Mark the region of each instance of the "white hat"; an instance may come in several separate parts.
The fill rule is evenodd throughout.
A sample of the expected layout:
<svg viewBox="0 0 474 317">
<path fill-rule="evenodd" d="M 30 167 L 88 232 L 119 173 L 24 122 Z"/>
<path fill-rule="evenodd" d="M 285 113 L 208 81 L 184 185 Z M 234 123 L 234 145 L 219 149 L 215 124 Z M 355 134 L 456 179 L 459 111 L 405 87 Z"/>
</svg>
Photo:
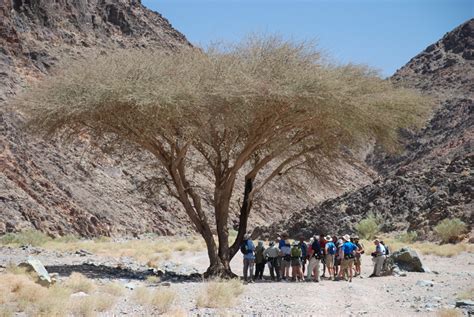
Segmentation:
<svg viewBox="0 0 474 317">
<path fill-rule="evenodd" d="M 327 242 L 331 242 L 332 241 L 332 237 L 328 235 L 328 236 L 325 237 L 325 239 Z"/>
<path fill-rule="evenodd" d="M 346 241 L 350 241 L 350 236 L 347 234 L 343 236 L 343 239 Z"/>
</svg>

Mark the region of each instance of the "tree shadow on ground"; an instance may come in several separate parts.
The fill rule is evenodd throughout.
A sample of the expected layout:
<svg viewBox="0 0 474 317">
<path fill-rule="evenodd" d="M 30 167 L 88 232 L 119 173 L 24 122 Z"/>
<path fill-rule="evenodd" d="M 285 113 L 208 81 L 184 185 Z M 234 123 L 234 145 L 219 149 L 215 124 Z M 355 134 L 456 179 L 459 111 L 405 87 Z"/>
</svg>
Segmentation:
<svg viewBox="0 0 474 317">
<path fill-rule="evenodd" d="M 156 276 L 160 277 L 161 281 L 174 282 L 181 282 L 202 281 L 202 275 L 196 273 L 188 275 L 183 275 L 168 271 L 165 272 L 161 271 L 156 271 L 152 269 L 144 270 L 133 270 L 129 268 L 116 267 L 84 263 L 77 265 L 53 265 L 44 267 L 50 273 L 56 273 L 62 276 L 68 276 L 75 272 L 80 273 L 89 278 L 98 279 L 116 279 L 139 280 L 144 280 L 150 276 Z"/>
</svg>

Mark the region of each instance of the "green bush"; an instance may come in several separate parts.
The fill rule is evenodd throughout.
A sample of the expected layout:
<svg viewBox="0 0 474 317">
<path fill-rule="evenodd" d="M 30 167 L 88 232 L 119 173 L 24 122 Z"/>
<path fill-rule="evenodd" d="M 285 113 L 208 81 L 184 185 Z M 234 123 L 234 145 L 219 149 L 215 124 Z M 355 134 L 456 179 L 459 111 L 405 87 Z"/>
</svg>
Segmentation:
<svg viewBox="0 0 474 317">
<path fill-rule="evenodd" d="M 362 220 L 356 225 L 356 229 L 358 233 L 361 238 L 370 240 L 375 238 L 375 237 L 380 230 L 380 226 L 379 221 L 375 215 L 371 214 L 366 218 Z"/>
<path fill-rule="evenodd" d="M 442 243 L 446 243 L 455 242 L 458 240 L 459 236 L 465 232 L 467 228 L 466 224 L 458 218 L 451 219 L 445 219 L 435 226 L 434 230 L 440 238 Z"/>
<path fill-rule="evenodd" d="M 408 231 L 406 232 L 401 234 L 397 236 L 397 240 L 404 243 L 412 243 L 417 240 L 418 236 L 417 232 L 415 231 Z"/>
<path fill-rule="evenodd" d="M 47 242 L 53 240 L 48 236 L 40 231 L 34 230 L 26 230 L 26 231 L 15 233 L 9 233 L 1 237 L 0 238 L 0 244 L 5 245 L 24 245 L 39 246 L 43 245 Z"/>
</svg>

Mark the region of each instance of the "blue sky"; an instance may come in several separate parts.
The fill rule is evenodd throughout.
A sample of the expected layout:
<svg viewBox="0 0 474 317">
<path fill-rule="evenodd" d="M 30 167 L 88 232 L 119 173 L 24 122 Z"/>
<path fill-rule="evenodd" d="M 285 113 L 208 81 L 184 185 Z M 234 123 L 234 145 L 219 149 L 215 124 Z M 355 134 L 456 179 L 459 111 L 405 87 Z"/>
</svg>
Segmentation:
<svg viewBox="0 0 474 317">
<path fill-rule="evenodd" d="M 458 25 L 474 16 L 474 0 L 141 0 L 144 5 L 166 17 L 174 27 L 183 33 L 195 45 L 203 46 L 214 41 L 237 41 L 248 33 L 280 34 L 284 37 L 305 40 L 317 40 L 319 47 L 329 54 L 334 61 L 342 63 L 350 62 L 360 64 L 367 64 L 381 71 L 383 76 L 389 76 L 418 53 Z"/>
</svg>

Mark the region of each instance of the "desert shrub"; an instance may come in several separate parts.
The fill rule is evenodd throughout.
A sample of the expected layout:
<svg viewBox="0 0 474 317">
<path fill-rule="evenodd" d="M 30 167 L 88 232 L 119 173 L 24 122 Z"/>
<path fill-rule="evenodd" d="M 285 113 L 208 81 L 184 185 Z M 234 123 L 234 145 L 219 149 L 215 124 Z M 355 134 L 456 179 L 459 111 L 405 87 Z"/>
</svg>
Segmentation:
<svg viewBox="0 0 474 317">
<path fill-rule="evenodd" d="M 404 243 L 411 243 L 415 242 L 418 237 L 418 235 L 416 231 L 408 231 L 406 232 L 401 234 L 397 236 L 397 240 Z"/>
<path fill-rule="evenodd" d="M 96 311 L 100 312 L 104 312 L 109 310 L 113 307 L 116 302 L 117 301 L 115 296 L 108 294 L 94 294 L 90 296 L 94 299 L 94 307 Z"/>
<path fill-rule="evenodd" d="M 455 242 L 459 239 L 457 238 L 466 231 L 466 224 L 458 218 L 453 218 L 451 219 L 445 219 L 435 226 L 434 231 L 438 234 L 441 239 L 442 244 L 443 243 Z"/>
<path fill-rule="evenodd" d="M 40 231 L 34 230 L 27 230 L 22 232 L 14 233 L 10 233 L 3 235 L 0 239 L 0 244 L 5 245 L 21 245 L 42 246 L 47 242 L 53 240 L 48 236 Z"/>
<path fill-rule="evenodd" d="M 65 281 L 64 286 L 70 289 L 74 292 L 78 292 L 91 293 L 96 287 L 95 283 L 91 280 L 83 275 L 75 272 L 71 274 L 69 278 Z"/>
<path fill-rule="evenodd" d="M 235 303 L 237 298 L 242 294 L 243 290 L 243 284 L 237 279 L 233 279 L 229 280 L 218 280 L 212 281 L 207 283 L 204 288 L 202 293 L 198 296 L 197 301 L 197 307 L 221 308 L 232 307 Z"/>
<path fill-rule="evenodd" d="M 375 215 L 371 214 L 366 218 L 362 220 L 356 225 L 356 229 L 358 233 L 361 238 L 370 240 L 374 239 L 377 234 L 379 233 L 380 229 L 379 219 L 375 216 Z"/>
</svg>

